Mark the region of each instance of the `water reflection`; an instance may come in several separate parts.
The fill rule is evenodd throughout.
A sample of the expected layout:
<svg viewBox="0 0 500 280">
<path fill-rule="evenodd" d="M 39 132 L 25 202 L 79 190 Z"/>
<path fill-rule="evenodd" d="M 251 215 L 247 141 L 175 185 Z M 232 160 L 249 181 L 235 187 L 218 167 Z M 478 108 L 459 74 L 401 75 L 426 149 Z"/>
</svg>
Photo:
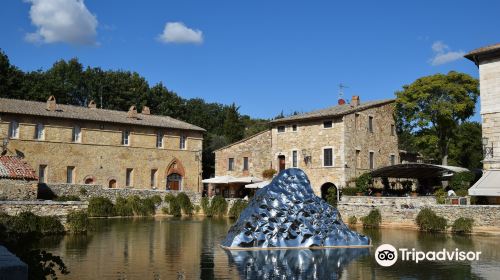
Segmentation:
<svg viewBox="0 0 500 280">
<path fill-rule="evenodd" d="M 369 255 L 369 248 L 341 248 L 339 249 L 322 249 L 310 250 L 306 249 L 296 250 L 264 250 L 242 251 L 226 251 L 231 265 L 235 264 L 242 279 L 267 279 L 271 278 L 276 279 L 340 279 L 344 269 L 348 264 L 359 257 Z"/>
</svg>

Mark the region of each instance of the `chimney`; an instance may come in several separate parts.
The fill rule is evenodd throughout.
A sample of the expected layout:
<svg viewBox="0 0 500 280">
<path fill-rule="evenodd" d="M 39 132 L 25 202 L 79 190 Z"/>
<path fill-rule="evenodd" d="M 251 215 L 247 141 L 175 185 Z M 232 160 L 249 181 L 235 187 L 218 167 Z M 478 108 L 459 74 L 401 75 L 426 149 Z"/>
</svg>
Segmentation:
<svg viewBox="0 0 500 280">
<path fill-rule="evenodd" d="M 145 115 L 148 115 L 152 114 L 150 112 L 150 108 L 147 106 L 143 106 L 141 113 Z"/>
<path fill-rule="evenodd" d="M 130 118 L 137 118 L 137 110 L 135 105 L 132 105 L 129 109 L 128 114 L 127 112 L 127 117 Z"/>
<path fill-rule="evenodd" d="M 49 111 L 56 111 L 56 100 L 54 96 L 52 94 L 47 100 L 47 108 L 45 108 Z"/>
<path fill-rule="evenodd" d="M 344 99 L 340 98 L 339 100 L 338 98 L 338 105 L 344 105 L 346 103 Z"/>
<path fill-rule="evenodd" d="M 357 95 L 353 96 L 352 97 L 351 102 L 351 106 L 359 106 L 360 104 L 360 100 L 359 96 L 355 96 Z"/>
<path fill-rule="evenodd" d="M 94 100 L 91 100 L 88 105 L 88 108 L 95 109 L 97 108 L 96 104 Z"/>
</svg>

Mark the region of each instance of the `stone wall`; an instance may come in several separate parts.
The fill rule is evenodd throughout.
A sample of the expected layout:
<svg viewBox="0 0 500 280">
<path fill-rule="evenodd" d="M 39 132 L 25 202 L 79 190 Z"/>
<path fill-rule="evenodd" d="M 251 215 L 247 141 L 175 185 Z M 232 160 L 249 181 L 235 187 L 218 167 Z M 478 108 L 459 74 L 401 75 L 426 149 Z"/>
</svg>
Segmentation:
<svg viewBox="0 0 500 280">
<path fill-rule="evenodd" d="M 20 213 L 25 211 L 29 211 L 39 216 L 56 216 L 65 217 L 70 211 L 74 211 L 85 210 L 88 208 L 88 203 L 79 201 L 69 202 L 41 201 L 0 201 L 0 212 L 3 212 L 9 215 L 16 215 Z"/>
<path fill-rule="evenodd" d="M 56 196 L 63 196 L 74 195 L 79 197 L 83 201 L 88 201 L 89 198 L 99 196 L 108 198 L 115 203 L 117 197 L 126 197 L 136 195 L 140 196 L 142 198 L 147 197 L 151 197 L 155 195 L 159 195 L 163 199 L 167 193 L 171 193 L 175 194 L 179 192 L 175 191 L 158 190 L 146 189 L 117 188 L 117 189 L 108 188 L 98 185 L 87 185 L 65 184 L 40 184 L 39 188 L 39 192 L 42 197 L 51 193 Z M 201 201 L 201 194 L 196 192 L 188 191 L 184 192 L 189 196 L 192 203 L 196 205 L 199 205 Z"/>
<path fill-rule="evenodd" d="M 436 204 L 435 198 L 431 196 L 421 197 L 399 197 L 395 198 L 389 197 L 355 197 L 343 196 L 342 201 L 338 203 L 337 207 L 341 214 L 344 221 L 347 221 L 349 217 L 356 216 L 359 222 L 361 217 L 365 216 L 373 209 L 378 209 L 381 213 L 382 219 L 382 223 L 386 225 L 407 226 L 416 227 L 415 219 L 421 209 L 427 207 L 431 209 L 448 220 L 448 225 L 450 225 L 457 219 L 461 217 L 474 218 L 475 226 L 479 227 L 494 228 L 500 229 L 500 205 L 448 205 Z"/>
<path fill-rule="evenodd" d="M 0 200 L 36 200 L 37 196 L 37 183 L 28 181 L 20 180 L 16 180 L 0 179 Z"/>
<path fill-rule="evenodd" d="M 97 184 L 107 186 L 114 181 L 117 187 L 124 187 L 126 183 L 126 169 L 132 169 L 131 186 L 147 188 L 151 188 L 151 179 L 153 170 L 157 170 L 154 175 L 156 187 L 166 189 L 166 176 L 174 171 L 182 176 L 182 190 L 201 191 L 201 158 L 196 152 L 202 149 L 202 133 L 193 131 L 174 129 L 162 129 L 151 127 L 122 125 L 109 123 L 37 117 L 18 115 L 0 114 L 0 139 L 6 138 L 10 121 L 14 120 L 19 123 L 19 139 L 10 139 L 8 146 L 9 150 L 23 153 L 27 162 L 38 172 L 40 165 L 47 165 L 46 178 L 48 183 L 67 183 L 67 167 L 74 167 L 73 178 L 74 183 L 82 184 L 87 180 L 93 180 L 93 184 Z M 44 124 L 44 140 L 34 140 L 35 127 L 38 122 Z M 72 142 L 72 130 L 75 125 L 81 126 L 81 142 Z M 130 141 L 128 146 L 121 145 L 121 137 L 124 130 L 130 131 Z M 156 148 L 156 135 L 158 131 L 164 133 L 162 148 Z M 179 145 L 181 135 L 187 137 L 186 144 L 186 149 L 180 150 Z"/>
</svg>

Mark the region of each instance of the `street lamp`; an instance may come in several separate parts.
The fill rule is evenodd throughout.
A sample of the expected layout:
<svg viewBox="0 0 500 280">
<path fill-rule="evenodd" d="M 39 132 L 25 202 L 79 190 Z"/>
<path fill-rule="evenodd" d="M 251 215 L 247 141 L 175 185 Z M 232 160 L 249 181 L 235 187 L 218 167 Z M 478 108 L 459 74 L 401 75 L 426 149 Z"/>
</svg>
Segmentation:
<svg viewBox="0 0 500 280">
<path fill-rule="evenodd" d="M 493 142 L 491 142 L 491 146 L 489 147 L 488 148 L 488 143 L 489 139 L 487 137 L 483 137 L 482 140 L 483 152 L 484 158 L 489 158 L 487 157 L 493 158 L 494 154 L 493 147 Z"/>
</svg>

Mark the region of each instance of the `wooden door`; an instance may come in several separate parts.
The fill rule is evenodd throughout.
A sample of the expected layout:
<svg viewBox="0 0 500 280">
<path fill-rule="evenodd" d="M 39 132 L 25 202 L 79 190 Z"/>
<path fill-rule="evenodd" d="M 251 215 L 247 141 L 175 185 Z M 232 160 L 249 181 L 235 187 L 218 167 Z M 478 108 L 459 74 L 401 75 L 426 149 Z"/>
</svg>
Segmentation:
<svg viewBox="0 0 500 280">
<path fill-rule="evenodd" d="M 281 171 L 285 169 L 286 167 L 285 160 L 285 156 L 282 155 L 278 157 L 279 163 L 279 171 Z"/>
</svg>

